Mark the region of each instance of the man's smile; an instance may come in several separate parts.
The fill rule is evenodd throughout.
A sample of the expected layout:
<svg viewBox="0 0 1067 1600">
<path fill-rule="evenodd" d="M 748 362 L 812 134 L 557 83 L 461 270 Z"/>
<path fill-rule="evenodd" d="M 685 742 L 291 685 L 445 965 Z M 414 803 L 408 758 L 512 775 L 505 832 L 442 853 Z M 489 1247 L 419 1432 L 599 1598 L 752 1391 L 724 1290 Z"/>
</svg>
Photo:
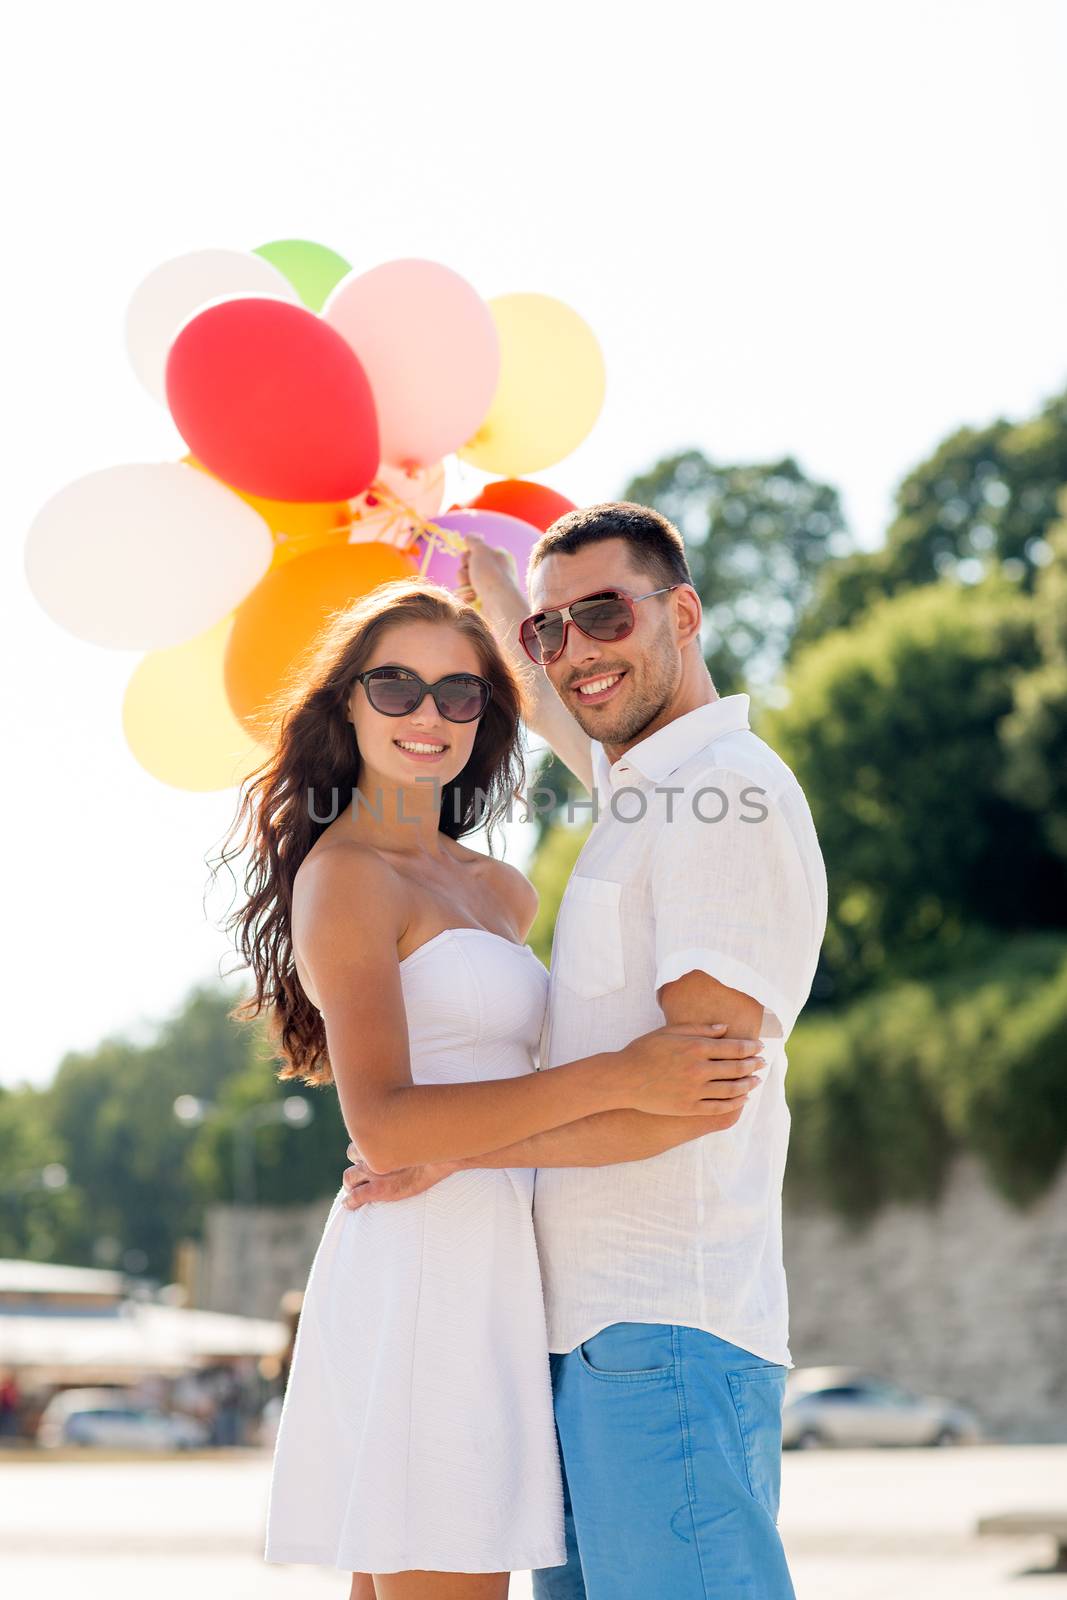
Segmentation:
<svg viewBox="0 0 1067 1600">
<path fill-rule="evenodd" d="M 616 671 L 574 680 L 568 687 L 582 704 L 596 704 L 604 702 L 612 696 L 625 675 L 625 671 Z"/>
</svg>

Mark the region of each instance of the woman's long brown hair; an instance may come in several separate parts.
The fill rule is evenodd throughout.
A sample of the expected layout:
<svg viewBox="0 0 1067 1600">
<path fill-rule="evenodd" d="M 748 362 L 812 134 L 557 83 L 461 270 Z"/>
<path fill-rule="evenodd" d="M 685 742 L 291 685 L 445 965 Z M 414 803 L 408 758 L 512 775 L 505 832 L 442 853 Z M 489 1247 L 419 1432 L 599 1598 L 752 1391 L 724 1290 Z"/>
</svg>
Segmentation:
<svg viewBox="0 0 1067 1600">
<path fill-rule="evenodd" d="M 276 1076 L 321 1085 L 332 1081 L 323 1018 L 304 992 L 295 969 L 291 925 L 294 880 L 300 864 L 338 811 L 352 802 L 361 767 L 354 727 L 346 714 L 354 682 L 384 629 L 407 622 L 434 622 L 452 627 L 473 643 L 494 693 L 479 723 L 469 761 L 451 784 L 442 785 L 440 831 L 454 839 L 485 825 L 489 838 L 525 778 L 518 730 L 525 703 L 521 682 L 480 614 L 447 589 L 420 579 L 397 579 L 331 615 L 315 641 L 309 660 L 295 670 L 272 710 L 277 734 L 273 754 L 244 781 L 235 819 L 210 867 L 213 880 L 222 866 L 251 847 L 244 877 L 245 902 L 223 924 L 255 982 L 255 995 L 234 1007 L 229 1016 L 242 1022 L 266 1013 L 268 1032 L 282 1065 Z"/>
</svg>

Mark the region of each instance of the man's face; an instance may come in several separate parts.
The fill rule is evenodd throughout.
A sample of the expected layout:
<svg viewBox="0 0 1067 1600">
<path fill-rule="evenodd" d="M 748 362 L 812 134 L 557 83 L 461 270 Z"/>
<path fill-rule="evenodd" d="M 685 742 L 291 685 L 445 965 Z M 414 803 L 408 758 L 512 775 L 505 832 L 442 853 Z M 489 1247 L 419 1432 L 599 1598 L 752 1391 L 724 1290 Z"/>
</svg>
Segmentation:
<svg viewBox="0 0 1067 1600">
<path fill-rule="evenodd" d="M 681 657 L 671 593 L 642 601 L 635 606 L 636 627 L 624 640 L 606 643 L 589 638 L 571 623 L 562 655 L 543 668 L 562 701 L 586 733 L 605 744 L 631 744 L 665 709 L 676 692 L 681 674 Z M 661 588 L 661 582 L 633 562 L 634 548 L 624 539 L 610 538 L 586 546 L 573 554 L 551 554 L 535 569 L 530 581 L 531 608 L 538 611 L 565 605 L 585 595 L 612 588 L 633 597 Z"/>
</svg>

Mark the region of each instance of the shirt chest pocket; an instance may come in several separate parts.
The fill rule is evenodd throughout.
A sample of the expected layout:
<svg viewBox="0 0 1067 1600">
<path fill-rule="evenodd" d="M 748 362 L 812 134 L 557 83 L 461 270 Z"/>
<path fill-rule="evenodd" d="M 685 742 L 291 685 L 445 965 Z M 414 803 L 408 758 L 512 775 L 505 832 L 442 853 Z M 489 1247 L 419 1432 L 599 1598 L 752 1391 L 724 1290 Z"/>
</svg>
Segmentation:
<svg viewBox="0 0 1067 1600">
<path fill-rule="evenodd" d="M 569 989 L 582 998 L 595 998 L 623 988 L 625 976 L 620 910 L 621 883 L 572 875 L 558 915 L 553 966 L 558 979 Z"/>
</svg>

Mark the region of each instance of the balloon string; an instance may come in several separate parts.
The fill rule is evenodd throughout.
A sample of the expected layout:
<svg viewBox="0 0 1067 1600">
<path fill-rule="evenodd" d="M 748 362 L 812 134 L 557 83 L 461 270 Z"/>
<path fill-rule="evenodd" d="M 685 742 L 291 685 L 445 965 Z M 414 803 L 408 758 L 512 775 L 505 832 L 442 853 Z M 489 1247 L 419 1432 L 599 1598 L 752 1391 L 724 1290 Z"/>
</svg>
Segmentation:
<svg viewBox="0 0 1067 1600">
<path fill-rule="evenodd" d="M 465 553 L 466 546 L 461 536 L 452 530 L 441 527 L 431 519 L 425 518 L 414 508 L 387 489 L 374 484 L 372 489 L 376 502 L 385 506 L 386 510 L 393 513 L 393 520 L 405 520 L 412 524 L 410 544 L 424 539 L 426 546 L 422 559 L 420 574 L 424 576 L 435 549 L 443 548 L 447 553 L 458 557 Z M 347 531 L 359 526 L 362 519 L 356 516 L 347 525 Z"/>
</svg>

